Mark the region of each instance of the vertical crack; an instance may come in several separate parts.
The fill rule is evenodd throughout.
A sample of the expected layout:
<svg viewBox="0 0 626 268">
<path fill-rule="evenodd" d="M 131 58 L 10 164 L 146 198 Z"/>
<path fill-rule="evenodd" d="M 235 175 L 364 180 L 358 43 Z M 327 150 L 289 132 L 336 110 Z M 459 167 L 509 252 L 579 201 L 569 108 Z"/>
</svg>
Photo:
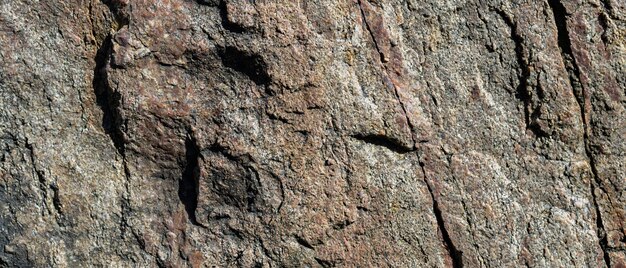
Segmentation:
<svg viewBox="0 0 626 268">
<path fill-rule="evenodd" d="M 185 156 L 183 173 L 179 182 L 178 196 L 184 206 L 190 221 L 193 225 L 204 227 L 197 220 L 196 215 L 196 211 L 198 203 L 200 170 L 199 165 L 199 159 L 202 157 L 199 146 L 190 129 L 185 141 Z"/>
<path fill-rule="evenodd" d="M 592 199 L 596 215 L 596 233 L 599 239 L 600 247 L 603 253 L 604 260 L 607 267 L 611 267 L 611 260 L 609 254 L 608 238 L 605 230 L 603 221 L 602 219 L 600 207 L 598 203 L 597 198 L 595 191 L 596 190 L 596 186 L 594 182 L 590 182 L 591 191 Z M 596 169 L 594 164 L 590 164 L 593 176 L 594 176 L 595 183 L 599 184 L 599 180 Z M 589 162 L 593 161 L 591 158 Z"/>
<path fill-rule="evenodd" d="M 95 61 L 96 65 L 94 69 L 94 75 L 92 83 L 95 92 L 97 104 L 103 112 L 102 119 L 102 126 L 105 132 L 110 138 L 118 152 L 123 158 L 125 155 L 125 137 L 124 133 L 127 123 L 123 118 L 121 112 L 121 94 L 110 86 L 108 79 L 108 66 L 112 50 L 112 36 L 108 35 L 102 43 L 96 54 Z"/>
<path fill-rule="evenodd" d="M 531 105 L 531 94 L 528 82 L 530 75 L 530 70 L 527 56 L 524 51 L 523 39 L 519 32 L 517 23 L 513 21 L 510 15 L 501 10 L 496 9 L 495 11 L 504 21 L 510 29 L 511 34 L 510 38 L 514 41 L 516 58 L 521 72 L 518 75 L 519 83 L 516 89 L 516 97 L 524 102 L 524 113 L 526 128 L 529 129 L 537 134 L 539 130 L 532 126 L 530 115 Z"/>
<path fill-rule="evenodd" d="M 589 98 L 585 89 L 580 80 L 580 70 L 573 54 L 572 47 L 567 26 L 567 19 L 568 15 L 565 6 L 558 0 L 547 0 L 553 15 L 557 31 L 558 44 L 564 64 L 568 73 L 570 85 L 579 107 L 583 126 L 583 134 L 585 151 L 591 170 L 594 181 L 590 182 L 591 194 L 596 213 L 596 232 L 599 239 L 599 245 L 603 253 L 604 260 L 607 267 L 611 267 L 611 262 L 609 254 L 608 238 L 606 234 L 600 208 L 595 191 L 596 185 L 601 188 L 602 184 L 595 165 L 594 156 L 591 150 L 589 142 L 590 136 L 588 123 L 590 118 L 587 116 L 586 103 Z"/>
<path fill-rule="evenodd" d="M 120 221 L 121 229 L 121 233 L 122 237 L 125 236 L 127 229 L 130 229 L 130 224 L 128 219 L 128 215 L 131 211 L 130 198 L 130 180 L 131 176 L 126 159 L 124 154 L 122 160 L 124 171 L 125 181 L 124 185 L 125 189 L 125 195 L 121 203 L 121 223 Z M 141 240 L 140 240 L 135 232 L 134 233 L 131 228 L 131 233 L 134 235 L 136 240 L 141 244 Z"/>
<path fill-rule="evenodd" d="M 39 187 L 42 193 L 42 207 L 43 207 L 49 212 L 47 213 L 51 213 L 50 209 L 47 204 L 46 200 L 47 200 L 48 193 L 46 185 L 46 179 L 44 174 L 43 171 L 39 170 L 36 165 L 35 159 L 35 155 L 33 145 L 28 142 L 28 140 L 25 141 L 25 146 L 29 151 L 30 160 L 33 167 L 33 170 L 37 178 L 39 183 Z M 43 215 L 43 210 L 42 213 Z"/>
<path fill-rule="evenodd" d="M 130 171 L 127 163 L 125 130 L 127 129 L 127 120 L 123 119 L 121 111 L 121 94 L 110 86 L 108 79 L 108 67 L 112 51 L 112 36 L 110 33 L 102 42 L 96 53 L 94 73 L 92 84 L 96 98 L 96 102 L 102 112 L 102 128 L 109 137 L 121 158 L 125 179 L 124 183 L 125 187 L 125 195 L 121 203 L 121 218 L 120 222 L 121 228 L 121 235 L 124 236 L 126 232 L 130 227 L 127 217 L 130 211 Z"/>
<path fill-rule="evenodd" d="M 50 182 L 46 177 L 45 173 L 41 169 L 37 167 L 36 161 L 36 157 L 33 144 L 29 143 L 28 138 L 25 141 L 25 146 L 29 151 L 29 157 L 32 165 L 33 171 L 37 179 L 42 196 L 42 206 L 49 215 L 53 216 L 56 222 L 60 226 L 64 226 L 62 219 L 63 219 L 64 215 L 62 210 L 62 206 L 59 195 L 59 190 L 55 182 Z M 48 202 L 48 201 L 50 197 L 52 202 L 52 208 Z M 52 195 L 53 196 L 49 197 L 50 189 L 52 191 Z M 46 215 L 44 211 L 42 211 L 42 216 Z"/>
<path fill-rule="evenodd" d="M 365 25 L 365 27 L 373 41 L 375 48 L 379 55 L 379 59 L 382 65 L 387 79 L 390 80 L 391 76 L 390 77 L 388 66 L 384 63 L 387 61 L 379 43 L 375 35 L 372 30 L 371 26 L 367 18 L 367 14 L 363 7 L 363 0 L 357 0 L 358 6 Z M 393 88 L 395 96 L 399 103 L 401 107 L 405 117 L 405 119 L 409 127 L 411 137 L 413 145 L 410 149 L 412 150 L 416 148 L 417 142 L 413 134 L 414 125 L 410 119 L 405 105 L 401 99 L 400 95 L 399 90 L 393 81 L 389 81 Z"/>
<path fill-rule="evenodd" d="M 121 205 L 121 217 L 120 222 L 121 228 L 121 235 L 124 236 L 126 232 L 130 227 L 127 217 L 130 211 L 130 182 L 131 174 L 127 163 L 126 146 L 126 138 L 125 133 L 128 127 L 127 120 L 123 118 L 121 105 L 122 99 L 121 93 L 112 88 L 109 82 L 108 70 L 111 58 L 113 43 L 112 39 L 113 34 L 109 33 L 99 45 L 94 59 L 95 63 L 92 85 L 96 99 L 96 103 L 102 112 L 102 127 L 105 133 L 108 135 L 122 160 L 123 170 L 125 178 L 125 195 L 122 200 Z M 130 24 L 129 16 L 124 9 L 125 7 L 122 3 L 110 0 L 101 0 L 102 3 L 106 5 L 113 16 L 114 21 L 112 27 L 117 29 Z M 92 22 L 92 34 L 96 40 L 96 33 L 93 23 L 94 19 L 93 8 L 90 3 L 90 10 L 89 15 Z"/>
<path fill-rule="evenodd" d="M 109 82 L 108 69 L 110 64 L 113 45 L 113 34 L 108 34 L 99 46 L 95 58 L 95 65 L 92 84 L 96 97 L 96 103 L 103 112 L 102 121 L 102 126 L 106 133 L 110 138 L 121 156 L 125 159 L 125 131 L 127 128 L 127 121 L 122 117 L 121 105 L 122 97 L 119 91 L 112 88 Z M 114 23 L 115 29 L 119 29 L 130 24 L 129 17 L 121 3 L 110 0 L 100 0 L 108 7 L 114 18 Z"/>
<path fill-rule="evenodd" d="M 59 189 L 56 183 L 54 182 L 52 183 L 51 183 L 50 187 L 53 192 L 52 199 L 53 205 L 59 216 L 63 216 L 62 205 L 60 199 L 59 193 Z"/>
<path fill-rule="evenodd" d="M 426 175 L 425 167 L 424 163 L 420 161 L 419 164 L 421 168 L 424 178 L 427 187 L 430 194 L 433 205 L 433 211 L 435 215 L 439 230 L 441 232 L 444 244 L 452 261 L 452 267 L 457 268 L 463 268 L 463 252 L 457 249 L 451 239 L 447 230 L 445 226 L 445 222 L 443 218 L 441 208 L 440 210 L 439 204 L 433 189 Z"/>
</svg>

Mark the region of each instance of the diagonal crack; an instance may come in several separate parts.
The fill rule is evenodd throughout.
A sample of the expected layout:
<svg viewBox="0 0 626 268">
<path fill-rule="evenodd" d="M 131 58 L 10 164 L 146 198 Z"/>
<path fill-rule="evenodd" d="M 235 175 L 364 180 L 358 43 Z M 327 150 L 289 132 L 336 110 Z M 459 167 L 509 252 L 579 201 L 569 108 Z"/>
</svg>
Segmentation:
<svg viewBox="0 0 626 268">
<path fill-rule="evenodd" d="M 520 70 L 518 77 L 519 81 L 516 91 L 516 97 L 524 102 L 524 113 L 526 128 L 531 130 L 538 136 L 542 136 L 541 130 L 532 124 L 530 112 L 531 108 L 531 94 L 528 82 L 531 73 L 527 56 L 524 50 L 523 39 L 519 32 L 518 25 L 511 17 L 511 16 L 502 10 L 496 9 L 495 12 L 500 16 L 510 29 L 511 35 L 510 37 L 513 41 L 515 45 L 515 51 L 516 57 Z"/>
<path fill-rule="evenodd" d="M 409 149 L 413 150 L 415 149 L 417 142 L 413 134 L 414 125 L 409 116 L 408 115 L 407 109 L 404 103 L 401 99 L 399 89 L 391 79 L 387 65 L 384 63 L 386 62 L 384 53 L 382 51 L 381 46 L 375 35 L 372 30 L 371 26 L 367 18 L 367 14 L 363 7 L 363 0 L 357 0 L 358 5 L 366 28 L 372 39 L 375 47 L 379 55 L 379 59 L 382 65 L 387 79 L 392 86 L 394 90 L 394 94 L 400 105 L 404 114 L 406 122 L 409 127 L 410 135 L 412 140 L 413 146 Z"/>
<path fill-rule="evenodd" d="M 448 232 L 445 226 L 445 222 L 443 218 L 442 212 L 439 206 L 439 203 L 432 186 L 427 177 L 425 169 L 425 165 L 422 161 L 418 161 L 420 166 L 424 177 L 424 181 L 427 187 L 430 194 L 433 205 L 433 211 L 435 215 L 439 230 L 441 232 L 444 244 L 452 261 L 452 268 L 463 268 L 463 252 L 457 249 L 450 237 Z"/>
<path fill-rule="evenodd" d="M 410 129 L 410 133 L 413 145 L 412 148 L 407 148 L 402 145 L 400 149 L 396 143 L 387 139 L 382 139 L 377 136 L 352 136 L 352 137 L 363 141 L 369 143 L 385 147 L 393 151 L 400 153 L 405 153 L 415 151 L 418 143 L 413 134 L 414 125 L 407 113 L 407 109 L 404 103 L 401 99 L 400 93 L 398 87 L 391 80 L 388 67 L 387 68 L 385 57 L 378 40 L 373 32 L 365 10 L 363 7 L 363 0 L 357 0 L 358 5 L 366 28 L 370 35 L 374 43 L 375 48 L 380 56 L 379 60 L 383 66 L 384 71 L 387 79 L 393 87 L 396 99 L 397 99 L 401 107 L 405 117 L 405 119 Z M 424 176 L 424 180 L 430 193 L 433 204 L 433 211 L 435 215 L 439 229 L 442 235 L 444 244 L 447 249 L 452 261 L 453 267 L 458 268 L 463 268 L 462 252 L 457 249 L 453 243 L 445 226 L 445 225 L 438 201 L 428 180 L 424 169 L 424 165 L 420 160 L 420 165 Z"/>
<path fill-rule="evenodd" d="M 597 216 L 596 220 L 597 234 L 599 241 L 600 247 L 603 252 L 604 261 L 607 267 L 611 267 L 611 262 L 609 254 L 608 238 L 605 230 L 600 207 L 598 203 L 595 191 L 596 186 L 602 188 L 602 182 L 598 174 L 590 144 L 589 115 L 587 115 L 586 103 L 589 98 L 586 90 L 581 82 L 580 75 L 580 70 L 572 51 L 572 47 L 567 26 L 567 19 L 568 15 L 565 6 L 558 0 L 547 0 L 550 7 L 557 30 L 558 44 L 564 64 L 568 73 L 570 84 L 572 90 L 580 109 L 580 113 L 583 125 L 583 132 L 585 152 L 589 163 L 594 180 L 590 185 L 593 202 Z"/>
</svg>

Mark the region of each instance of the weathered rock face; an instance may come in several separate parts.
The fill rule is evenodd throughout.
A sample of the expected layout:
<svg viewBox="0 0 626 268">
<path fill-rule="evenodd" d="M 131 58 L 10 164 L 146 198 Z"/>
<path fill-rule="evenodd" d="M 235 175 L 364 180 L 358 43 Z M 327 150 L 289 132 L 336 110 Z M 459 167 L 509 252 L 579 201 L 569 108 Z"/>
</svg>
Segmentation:
<svg viewBox="0 0 626 268">
<path fill-rule="evenodd" d="M 221 266 L 264 267 L 338 266 L 459 267 L 626 267 L 626 2 L 619 0 L 478 1 L 354 0 L 331 1 L 159 0 L 2 0 L 0 8 L 0 266 L 120 266 L 204 267 Z"/>
</svg>

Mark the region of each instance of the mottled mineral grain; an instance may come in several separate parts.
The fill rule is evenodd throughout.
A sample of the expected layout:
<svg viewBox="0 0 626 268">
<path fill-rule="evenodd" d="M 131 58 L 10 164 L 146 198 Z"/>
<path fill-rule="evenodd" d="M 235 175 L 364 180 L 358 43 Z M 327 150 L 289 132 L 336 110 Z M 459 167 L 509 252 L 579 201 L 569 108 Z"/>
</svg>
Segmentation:
<svg viewBox="0 0 626 268">
<path fill-rule="evenodd" d="M 626 267 L 626 2 L 622 0 L 287 0 L 0 0 L 0 267 L 473 267 Z"/>
</svg>

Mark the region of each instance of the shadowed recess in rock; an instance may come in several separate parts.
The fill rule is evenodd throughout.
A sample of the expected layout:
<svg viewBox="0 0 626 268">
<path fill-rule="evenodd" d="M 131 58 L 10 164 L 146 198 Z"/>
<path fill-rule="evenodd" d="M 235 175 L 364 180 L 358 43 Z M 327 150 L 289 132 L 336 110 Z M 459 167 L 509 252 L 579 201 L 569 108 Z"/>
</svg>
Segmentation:
<svg viewBox="0 0 626 268">
<path fill-rule="evenodd" d="M 383 147 L 397 153 L 402 154 L 411 152 L 416 150 L 402 145 L 401 141 L 394 139 L 384 135 L 353 135 L 350 137 L 364 142 L 370 144 Z"/>
<path fill-rule="evenodd" d="M 95 65 L 92 84 L 96 98 L 96 102 L 102 111 L 102 126 L 106 134 L 109 136 L 120 155 L 124 156 L 125 152 L 125 146 L 123 128 L 124 125 L 122 116 L 120 112 L 121 94 L 110 87 L 108 80 L 107 66 L 109 62 L 112 45 L 111 35 L 108 35 L 98 50 L 95 58 L 96 66 Z"/>
<path fill-rule="evenodd" d="M 267 72 L 267 65 L 260 55 L 255 54 L 246 51 L 242 51 L 235 47 L 224 47 L 226 48 L 219 49 L 218 52 L 223 64 L 227 67 L 246 76 L 257 85 L 266 85 L 270 83 L 270 78 Z"/>
<path fill-rule="evenodd" d="M 187 213 L 189 219 L 192 224 L 199 226 L 201 226 L 198 222 L 196 216 L 196 209 L 198 204 L 199 186 L 198 188 L 200 172 L 199 166 L 200 150 L 194 138 L 188 136 L 185 141 L 185 151 L 184 168 L 179 184 L 178 195 L 180 200 L 183 204 Z"/>
</svg>

